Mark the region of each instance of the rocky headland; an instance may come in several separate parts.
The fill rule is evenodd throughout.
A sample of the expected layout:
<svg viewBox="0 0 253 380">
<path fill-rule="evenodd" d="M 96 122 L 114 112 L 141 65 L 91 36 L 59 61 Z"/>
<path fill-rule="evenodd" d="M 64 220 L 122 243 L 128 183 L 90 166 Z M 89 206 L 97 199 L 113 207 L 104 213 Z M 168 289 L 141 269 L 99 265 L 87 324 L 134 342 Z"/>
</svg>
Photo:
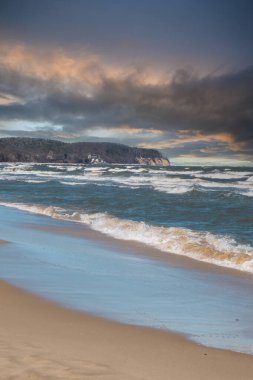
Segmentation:
<svg viewBox="0 0 253 380">
<path fill-rule="evenodd" d="M 65 163 L 99 163 L 136 164 L 160 166 L 169 166 L 169 160 L 163 157 L 161 153 L 157 150 L 131 147 L 125 145 L 105 142 L 99 143 L 89 142 L 66 143 L 61 141 L 53 140 L 30 138 L 0 138 L 0 162 L 12 162 Z"/>
</svg>

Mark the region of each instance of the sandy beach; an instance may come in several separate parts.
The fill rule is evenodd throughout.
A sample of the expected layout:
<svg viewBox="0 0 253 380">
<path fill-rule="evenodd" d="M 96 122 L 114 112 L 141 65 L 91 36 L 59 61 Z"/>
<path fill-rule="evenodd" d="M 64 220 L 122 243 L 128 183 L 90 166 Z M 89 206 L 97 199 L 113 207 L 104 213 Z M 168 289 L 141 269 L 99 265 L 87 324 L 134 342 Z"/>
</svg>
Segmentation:
<svg viewBox="0 0 253 380">
<path fill-rule="evenodd" d="M 119 324 L 67 309 L 25 292 L 1 281 L 0 286 L 1 308 L 0 341 L 1 359 L 1 369 L 0 378 L 4 380 L 11 379 L 23 380 L 32 379 L 86 379 L 129 380 L 133 379 L 180 380 L 200 379 L 221 380 L 244 380 L 251 379 L 253 368 L 253 357 L 228 351 L 208 348 L 189 342 L 183 337 L 179 335 L 156 330 Z"/>
<path fill-rule="evenodd" d="M 0 281 L 1 310 L 0 315 L 0 380 L 54 379 L 149 380 L 239 380 L 251 380 L 253 368 L 253 356 L 225 350 L 209 348 L 192 342 L 182 335 L 162 330 L 135 326 L 114 322 L 86 313 L 72 310 L 20 289 L 4 281 Z M 79 228 L 75 223 L 75 230 L 71 223 L 61 223 L 54 221 L 49 225 L 40 223 L 41 217 L 22 214 L 21 222 L 17 222 L 16 229 L 36 234 L 35 242 L 42 233 L 43 241 L 53 238 L 53 234 L 70 239 L 71 244 L 77 243 L 76 238 L 81 238 L 88 242 L 89 240 L 100 241 L 107 250 L 119 248 L 131 254 L 146 255 L 160 260 L 166 262 L 162 253 L 156 257 L 156 252 L 144 246 L 138 245 L 134 242 L 124 245 L 122 241 L 117 241 L 89 229 Z M 12 246 L 9 235 L 5 234 L 0 241 L 2 252 L 7 252 L 7 248 Z M 195 262 L 187 258 L 177 265 L 188 267 L 195 266 Z M 207 273 L 209 269 L 209 264 L 201 263 L 201 269 Z M 29 219 L 38 223 L 23 223 L 24 215 Z M 14 212 L 7 209 L 12 224 Z M 217 268 L 218 271 L 229 271 L 228 269 Z M 176 260 L 169 262 L 176 265 Z"/>
<path fill-rule="evenodd" d="M 253 23 L 253 1 L 99 0 L 0 0 L 0 354 L 0 380 L 253 380 L 253 52 L 252 47 Z"/>
</svg>

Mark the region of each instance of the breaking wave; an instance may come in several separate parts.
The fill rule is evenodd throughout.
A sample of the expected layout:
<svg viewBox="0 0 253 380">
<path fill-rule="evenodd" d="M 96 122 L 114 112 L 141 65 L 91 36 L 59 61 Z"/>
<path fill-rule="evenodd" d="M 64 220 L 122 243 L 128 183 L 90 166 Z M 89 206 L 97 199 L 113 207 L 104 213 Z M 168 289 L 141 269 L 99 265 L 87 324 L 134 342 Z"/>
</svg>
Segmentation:
<svg viewBox="0 0 253 380">
<path fill-rule="evenodd" d="M 117 218 L 106 213 L 95 213 L 91 214 L 83 212 L 70 212 L 62 208 L 49 206 L 35 205 L 31 205 L 19 203 L 0 203 L 0 205 L 11 207 L 30 212 L 49 216 L 53 218 L 83 223 L 95 230 L 108 235 L 114 238 L 126 240 L 133 240 L 153 247 L 161 251 L 193 258 L 193 259 L 239 270 L 253 273 L 253 249 L 250 245 L 240 244 L 229 236 L 217 235 L 207 232 L 200 232 L 185 228 L 157 226 L 135 221 Z"/>
<path fill-rule="evenodd" d="M 225 192 L 230 191 L 237 195 L 251 197 L 253 196 L 252 190 L 253 182 L 253 172 L 249 170 L 214 169 L 214 170 L 180 168 L 182 169 L 140 167 L 136 166 L 95 166 L 91 167 L 77 164 L 68 165 L 44 164 L 19 164 L 0 164 L 0 180 L 24 182 L 29 183 L 41 183 L 49 181 L 55 181 L 65 185 L 78 186 L 88 184 L 136 188 L 148 187 L 155 191 L 168 194 L 180 194 L 189 193 L 193 191 L 199 191 L 203 192 L 214 191 Z"/>
</svg>

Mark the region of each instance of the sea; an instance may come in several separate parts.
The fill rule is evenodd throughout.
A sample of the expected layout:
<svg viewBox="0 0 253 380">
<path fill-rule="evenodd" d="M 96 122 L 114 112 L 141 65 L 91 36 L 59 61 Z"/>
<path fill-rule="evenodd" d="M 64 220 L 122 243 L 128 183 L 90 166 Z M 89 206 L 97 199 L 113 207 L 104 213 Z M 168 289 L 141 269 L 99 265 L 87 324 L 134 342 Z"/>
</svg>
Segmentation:
<svg viewBox="0 0 253 380">
<path fill-rule="evenodd" d="M 162 167 L 134 165 L 23 163 L 0 163 L 0 191 L 1 239 L 10 240 L 11 244 L 0 249 L 0 276 L 10 282 L 79 310 L 83 310 L 121 322 L 166 329 L 183 333 L 199 343 L 253 354 L 253 167 L 172 166 Z M 126 249 L 120 252 L 115 248 L 111 249 L 100 241 L 85 240 L 79 237 L 60 235 L 27 227 L 36 223 L 51 226 L 67 226 L 73 229 L 88 228 L 120 241 L 137 243 L 162 254 L 180 258 L 187 257 L 194 263 L 207 262 L 215 270 L 203 271 L 196 266 L 182 267 L 138 255 L 128 255 Z M 234 271 L 220 271 L 216 273 L 215 268 L 230 268 Z"/>
</svg>

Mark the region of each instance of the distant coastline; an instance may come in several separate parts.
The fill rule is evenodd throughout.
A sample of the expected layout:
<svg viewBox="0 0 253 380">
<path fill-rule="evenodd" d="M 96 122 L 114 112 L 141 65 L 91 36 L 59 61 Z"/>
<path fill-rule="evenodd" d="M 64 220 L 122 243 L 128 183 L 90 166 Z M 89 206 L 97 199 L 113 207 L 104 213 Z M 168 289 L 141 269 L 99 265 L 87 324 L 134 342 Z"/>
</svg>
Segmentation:
<svg viewBox="0 0 253 380">
<path fill-rule="evenodd" d="M 50 163 L 80 163 L 89 164 L 104 163 L 135 164 L 161 166 L 169 166 L 169 160 L 163 156 L 160 152 L 154 149 L 150 149 L 131 147 L 126 145 L 104 142 L 99 143 L 91 142 L 66 143 L 61 141 L 32 138 L 0 138 L 0 162 L 27 162 Z"/>
</svg>

